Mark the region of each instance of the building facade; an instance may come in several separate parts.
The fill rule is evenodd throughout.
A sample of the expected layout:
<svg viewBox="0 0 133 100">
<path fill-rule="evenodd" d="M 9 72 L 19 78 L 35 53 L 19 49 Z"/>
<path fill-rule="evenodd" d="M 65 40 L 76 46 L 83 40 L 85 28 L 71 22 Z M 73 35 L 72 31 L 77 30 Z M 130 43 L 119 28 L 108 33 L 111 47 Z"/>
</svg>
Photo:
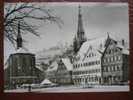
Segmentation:
<svg viewBox="0 0 133 100">
<path fill-rule="evenodd" d="M 73 84 L 72 77 L 72 67 L 73 67 L 70 61 L 70 59 L 66 58 L 61 58 L 58 62 L 58 66 L 56 74 L 57 83 L 63 85 Z"/>
<path fill-rule="evenodd" d="M 73 63 L 73 76 L 74 84 L 81 85 L 86 85 L 84 84 L 90 85 L 94 85 L 101 84 L 102 76 L 102 64 L 101 66 L 102 62 L 101 59 L 103 52 L 105 49 L 105 45 L 108 40 L 108 37 L 102 37 L 100 38 L 99 38 L 92 40 L 84 42 L 79 51 L 74 62 Z"/>
<path fill-rule="evenodd" d="M 36 83 L 37 81 L 38 76 L 37 75 L 37 69 L 35 67 L 35 56 L 34 54 L 26 53 L 27 54 L 23 53 L 14 53 L 16 54 L 11 54 L 9 58 L 9 62 L 7 63 L 9 63 L 7 69 L 4 70 L 8 70 L 4 73 L 8 75 L 5 76 L 6 83 L 4 83 L 10 87 L 8 88 L 16 88 L 16 86 L 19 86 L 23 84 L 27 84 Z"/>
<path fill-rule="evenodd" d="M 72 65 L 69 58 L 61 58 L 53 62 L 52 63 L 49 67 L 46 72 L 46 78 L 50 80 L 51 82 L 56 83 L 62 85 L 66 85 L 74 83 L 72 81 Z"/>
<path fill-rule="evenodd" d="M 53 61 L 46 71 L 46 78 L 50 80 L 51 82 L 56 83 L 57 83 L 57 79 L 56 76 L 58 65 L 57 61 Z"/>
<path fill-rule="evenodd" d="M 102 60 L 102 70 L 103 84 L 107 85 L 111 85 L 115 84 L 113 85 L 122 84 L 128 84 L 129 78 L 129 51 L 126 47 L 123 39 L 122 42 L 123 43 L 120 43 L 114 40 L 111 40 L 110 39 L 109 44 L 106 49 L 103 55 Z"/>
</svg>

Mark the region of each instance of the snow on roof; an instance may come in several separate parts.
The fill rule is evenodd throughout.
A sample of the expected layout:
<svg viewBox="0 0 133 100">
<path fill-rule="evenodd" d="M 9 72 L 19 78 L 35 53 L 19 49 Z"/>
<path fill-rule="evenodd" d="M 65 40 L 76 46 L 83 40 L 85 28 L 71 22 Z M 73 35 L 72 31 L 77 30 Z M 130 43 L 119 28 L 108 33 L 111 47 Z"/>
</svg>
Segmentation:
<svg viewBox="0 0 133 100">
<path fill-rule="evenodd" d="M 128 55 L 129 55 L 129 44 L 127 43 L 126 42 L 123 46 L 122 42 L 118 41 L 116 47 L 117 45 L 117 47 L 122 49 L 122 53 Z"/>
<path fill-rule="evenodd" d="M 87 50 L 91 47 L 96 50 L 103 52 L 105 48 L 105 46 L 104 46 L 106 42 L 107 38 L 107 35 L 106 37 L 102 37 L 91 40 L 89 40 L 83 43 L 83 44 L 80 49 L 78 53 L 78 54 L 81 58 L 87 51 Z"/>
<path fill-rule="evenodd" d="M 41 71 L 45 71 L 43 69 L 40 65 L 36 64 L 36 68 L 40 70 Z"/>
<path fill-rule="evenodd" d="M 9 57 L 4 64 L 4 70 L 8 68 L 9 64 Z"/>
<path fill-rule="evenodd" d="M 51 84 L 53 82 L 49 81 L 51 80 L 45 79 L 40 83 L 41 85 L 46 84 Z"/>
<path fill-rule="evenodd" d="M 29 52 L 30 51 L 25 48 L 22 47 L 18 49 L 11 54 L 24 53 L 22 54 L 27 53 L 31 53 L 31 54 L 33 53 Z"/>
<path fill-rule="evenodd" d="M 61 55 L 63 52 L 63 48 L 60 48 L 56 47 L 54 48 L 46 49 L 45 51 L 45 49 L 36 53 L 36 57 L 39 58 L 43 58 L 54 57 L 56 55 Z"/>
<path fill-rule="evenodd" d="M 129 55 L 129 50 L 125 49 L 121 51 L 123 52 L 121 53 L 128 55 Z"/>
<path fill-rule="evenodd" d="M 52 71 L 57 70 L 58 66 L 58 65 L 57 61 L 55 61 L 48 67 L 47 71 Z"/>
<path fill-rule="evenodd" d="M 121 41 L 118 41 L 117 43 L 117 47 L 121 48 L 122 49 L 129 49 L 129 43 L 127 42 L 123 45 Z"/>
<path fill-rule="evenodd" d="M 118 43 L 117 47 L 123 49 L 125 47 L 123 46 L 119 44 Z"/>
<path fill-rule="evenodd" d="M 17 49 L 18 50 L 14 53 L 31 53 L 29 51 L 23 48 L 21 48 Z"/>
<path fill-rule="evenodd" d="M 69 58 L 62 58 L 62 61 L 66 67 L 69 71 L 72 70 L 73 66 L 71 63 Z"/>
<path fill-rule="evenodd" d="M 108 34 L 107 36 L 102 37 L 90 40 L 88 40 L 82 44 L 82 45 L 77 55 L 78 58 L 79 56 L 82 60 L 90 47 L 94 49 L 95 50 L 102 52 L 104 52 L 105 48 L 105 45 L 108 38 Z M 129 48 L 128 43 L 127 44 L 126 42 L 124 47 L 121 42 L 117 41 L 117 39 L 111 36 L 111 38 L 109 35 L 109 38 L 117 42 L 117 47 L 121 48 L 123 50 L 123 54 L 129 54 L 129 53 L 128 46 Z"/>
</svg>

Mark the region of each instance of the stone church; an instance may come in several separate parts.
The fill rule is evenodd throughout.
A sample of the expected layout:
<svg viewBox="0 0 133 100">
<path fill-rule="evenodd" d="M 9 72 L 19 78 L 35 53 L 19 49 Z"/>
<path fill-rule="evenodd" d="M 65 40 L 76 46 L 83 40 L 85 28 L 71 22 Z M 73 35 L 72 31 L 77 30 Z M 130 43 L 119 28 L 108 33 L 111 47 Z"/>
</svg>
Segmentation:
<svg viewBox="0 0 133 100">
<path fill-rule="evenodd" d="M 23 84 L 29 84 L 36 83 L 40 81 L 39 79 L 41 71 L 40 70 L 36 68 L 35 63 L 35 54 L 31 53 L 27 50 L 23 48 L 23 42 L 22 37 L 20 31 L 20 26 L 18 23 L 18 27 L 17 44 L 17 48 L 16 52 L 15 52 L 11 54 L 10 55 L 6 63 L 6 68 L 4 70 L 4 76 L 5 88 L 8 89 L 16 88 L 22 85 Z"/>
</svg>

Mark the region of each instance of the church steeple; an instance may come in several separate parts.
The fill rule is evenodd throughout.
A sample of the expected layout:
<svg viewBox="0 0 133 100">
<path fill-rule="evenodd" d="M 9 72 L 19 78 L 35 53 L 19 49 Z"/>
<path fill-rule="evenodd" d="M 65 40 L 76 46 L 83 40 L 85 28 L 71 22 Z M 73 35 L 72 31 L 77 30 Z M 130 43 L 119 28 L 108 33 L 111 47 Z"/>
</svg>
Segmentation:
<svg viewBox="0 0 133 100">
<path fill-rule="evenodd" d="M 73 45 L 74 47 L 74 52 L 77 53 L 78 52 L 80 48 L 84 41 L 85 42 L 86 41 L 85 32 L 84 31 L 82 19 L 81 8 L 81 7 L 79 4 L 78 11 L 78 22 L 77 33 L 74 39 Z"/>
<path fill-rule="evenodd" d="M 18 22 L 18 29 L 17 42 L 17 49 L 21 48 L 22 46 L 22 37 L 20 31 L 20 22 Z"/>
<path fill-rule="evenodd" d="M 84 33 L 83 25 L 82 20 L 81 10 L 81 6 L 79 5 L 78 20 L 78 28 L 77 35 L 83 33 Z"/>
</svg>

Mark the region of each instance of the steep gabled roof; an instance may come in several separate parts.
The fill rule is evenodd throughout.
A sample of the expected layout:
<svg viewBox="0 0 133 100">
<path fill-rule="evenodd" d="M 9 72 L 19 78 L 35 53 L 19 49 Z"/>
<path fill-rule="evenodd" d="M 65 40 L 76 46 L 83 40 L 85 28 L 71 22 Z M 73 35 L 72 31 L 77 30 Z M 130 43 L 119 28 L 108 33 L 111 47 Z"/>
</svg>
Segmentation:
<svg viewBox="0 0 133 100">
<path fill-rule="evenodd" d="M 66 66 L 67 70 L 71 71 L 73 69 L 73 65 L 71 63 L 69 58 L 63 58 L 61 59 L 65 66 Z"/>
<path fill-rule="evenodd" d="M 83 43 L 78 53 L 77 52 L 77 57 L 80 57 L 81 60 L 84 59 L 87 54 L 89 49 L 92 48 L 94 49 L 92 50 L 95 50 L 99 52 L 101 54 L 103 54 L 105 50 L 108 46 L 110 42 L 110 41 L 114 41 L 116 44 L 116 46 L 122 49 L 122 53 L 125 54 L 129 54 L 129 51 L 127 47 L 129 47 L 125 45 L 124 47 L 121 43 L 121 42 L 118 41 L 112 37 L 109 36 L 109 33 L 107 36 L 94 39 L 90 40 L 87 41 Z"/>
<path fill-rule="evenodd" d="M 43 72 L 45 70 L 39 65 L 37 63 L 35 67 L 39 70 Z"/>
<path fill-rule="evenodd" d="M 108 37 L 101 37 L 96 39 L 85 41 L 87 42 L 84 42 L 79 51 L 77 55 L 78 56 L 80 56 L 82 60 L 82 58 L 85 58 L 83 56 L 86 54 L 89 48 L 92 48 L 98 51 L 99 53 L 104 51 L 105 49 L 105 45 L 107 38 Z"/>
<path fill-rule="evenodd" d="M 40 83 L 41 85 L 46 84 L 52 84 L 52 82 L 50 80 L 46 79 L 45 79 Z"/>
<path fill-rule="evenodd" d="M 57 61 L 55 61 L 48 67 L 47 71 L 56 71 L 58 67 L 58 65 Z"/>
</svg>

